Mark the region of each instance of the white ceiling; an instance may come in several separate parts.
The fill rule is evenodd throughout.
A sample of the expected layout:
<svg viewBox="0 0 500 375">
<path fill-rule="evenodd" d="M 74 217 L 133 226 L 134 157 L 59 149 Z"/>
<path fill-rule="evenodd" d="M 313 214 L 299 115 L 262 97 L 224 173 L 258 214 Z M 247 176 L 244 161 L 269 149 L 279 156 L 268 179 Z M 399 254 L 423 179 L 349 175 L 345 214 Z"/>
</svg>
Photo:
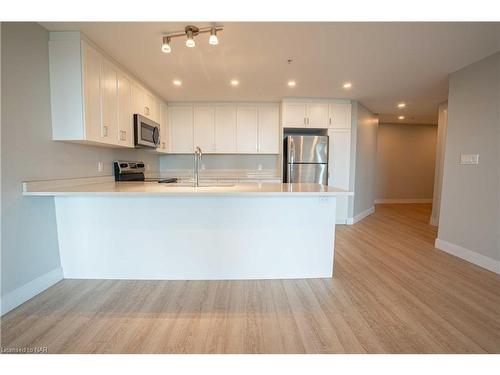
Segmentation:
<svg viewBox="0 0 500 375">
<path fill-rule="evenodd" d="M 173 39 L 171 55 L 160 51 L 162 34 L 183 29 L 185 25 L 192 24 L 202 27 L 210 24 L 201 22 L 170 23 L 166 22 L 91 22 L 87 23 L 41 23 L 47 30 L 80 30 L 167 101 L 277 101 L 288 96 L 346 98 L 357 99 L 373 111 L 380 114 L 381 121 L 399 122 L 397 115 L 404 114 L 408 123 L 436 123 L 438 103 L 447 100 L 448 74 L 500 50 L 500 23 L 263 23 L 224 23 L 224 31 L 219 33 L 219 46 L 209 46 L 207 33 L 196 37 L 196 48 L 190 49 L 184 46 L 185 39 Z M 353 88 L 347 91 L 341 87 L 344 81 L 353 82 Z M 405 110 L 398 110 L 395 105 L 402 100 L 408 104 Z M 286 84 L 289 79 L 296 79 L 297 87 L 289 88 Z M 182 79 L 182 87 L 172 86 L 172 79 Z M 230 79 L 239 79 L 240 85 L 236 88 L 230 86 Z M 288 58 L 294 59 L 292 64 L 287 63 Z"/>
</svg>

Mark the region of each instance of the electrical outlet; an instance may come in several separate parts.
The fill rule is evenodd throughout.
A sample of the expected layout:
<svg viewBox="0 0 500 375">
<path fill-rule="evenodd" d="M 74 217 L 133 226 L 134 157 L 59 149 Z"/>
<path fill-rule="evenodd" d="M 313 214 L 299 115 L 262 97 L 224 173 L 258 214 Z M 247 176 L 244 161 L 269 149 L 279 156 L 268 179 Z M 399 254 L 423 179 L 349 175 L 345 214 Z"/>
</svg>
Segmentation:
<svg viewBox="0 0 500 375">
<path fill-rule="evenodd" d="M 97 172 L 102 173 L 104 168 L 103 167 L 103 163 L 102 161 L 98 161 L 97 166 Z"/>
<path fill-rule="evenodd" d="M 262 164 L 258 164 L 258 170 L 261 171 L 263 167 Z"/>
<path fill-rule="evenodd" d="M 461 154 L 460 159 L 460 164 L 463 165 L 475 165 L 479 164 L 479 154 Z"/>
<path fill-rule="evenodd" d="M 326 196 L 320 196 L 319 199 L 319 203 L 320 205 L 324 205 L 328 204 L 329 198 Z"/>
<path fill-rule="evenodd" d="M 150 171 L 150 166 L 151 165 L 147 164 L 144 166 L 146 167 L 146 171 Z"/>
<path fill-rule="evenodd" d="M 205 164 L 201 164 L 201 170 L 205 170 L 206 168 Z"/>
</svg>

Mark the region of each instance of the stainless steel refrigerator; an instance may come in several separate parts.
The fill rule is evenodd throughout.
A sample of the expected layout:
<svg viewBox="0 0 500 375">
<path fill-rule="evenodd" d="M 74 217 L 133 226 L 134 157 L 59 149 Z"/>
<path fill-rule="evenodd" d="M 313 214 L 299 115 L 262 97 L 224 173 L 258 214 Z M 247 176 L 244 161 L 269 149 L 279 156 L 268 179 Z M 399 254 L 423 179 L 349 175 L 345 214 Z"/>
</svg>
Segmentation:
<svg viewBox="0 0 500 375">
<path fill-rule="evenodd" d="M 288 135 L 285 140 L 284 155 L 285 153 L 286 182 L 291 183 L 316 183 L 328 185 L 328 136 L 314 136 Z"/>
</svg>

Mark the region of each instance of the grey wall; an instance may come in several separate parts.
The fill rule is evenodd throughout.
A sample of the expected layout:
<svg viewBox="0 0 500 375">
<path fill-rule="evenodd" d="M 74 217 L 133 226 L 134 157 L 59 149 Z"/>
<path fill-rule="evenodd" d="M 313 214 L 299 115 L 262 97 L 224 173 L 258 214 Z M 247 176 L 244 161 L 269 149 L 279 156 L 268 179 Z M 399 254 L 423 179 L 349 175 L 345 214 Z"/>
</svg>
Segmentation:
<svg viewBox="0 0 500 375">
<path fill-rule="evenodd" d="M 445 146 L 444 172 L 441 199 L 438 238 L 493 259 L 500 260 L 500 244 L 499 240 L 500 224 L 500 124 L 499 116 L 500 100 L 500 52 L 464 68 L 450 75 L 448 107 L 448 123 Z M 479 153 L 479 165 L 459 165 L 460 153 Z"/>
<path fill-rule="evenodd" d="M 2 296 L 59 266 L 58 245 L 53 198 L 25 197 L 21 196 L 21 181 L 30 180 L 103 175 L 111 175 L 112 160 L 119 158 L 143 159 L 150 164 L 152 170 L 158 170 L 158 156 L 134 150 L 117 150 L 51 141 L 51 126 L 48 55 L 48 32 L 36 23 L 1 23 L 1 89 L 2 93 L 1 114 L 1 165 L 2 213 L 1 292 Z M 96 167 L 98 161 L 103 161 L 105 168 L 104 173 L 98 174 Z"/>
<path fill-rule="evenodd" d="M 376 195 L 375 190 L 377 147 L 378 118 L 359 102 L 354 107 L 357 113 L 356 117 L 355 148 L 354 194 L 353 215 L 354 217 L 373 207 Z"/>
<path fill-rule="evenodd" d="M 378 128 L 376 186 L 376 199 L 432 199 L 433 194 L 436 146 L 437 136 L 437 126 L 431 125 L 385 124 L 379 124 Z"/>
</svg>

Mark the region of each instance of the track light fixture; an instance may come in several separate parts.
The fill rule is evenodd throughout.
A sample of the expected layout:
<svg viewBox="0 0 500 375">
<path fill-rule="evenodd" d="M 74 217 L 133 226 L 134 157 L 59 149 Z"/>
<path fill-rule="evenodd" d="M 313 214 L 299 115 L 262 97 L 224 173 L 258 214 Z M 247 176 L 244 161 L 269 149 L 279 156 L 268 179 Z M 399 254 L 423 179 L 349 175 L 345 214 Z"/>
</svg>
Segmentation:
<svg viewBox="0 0 500 375">
<path fill-rule="evenodd" d="M 196 45 L 194 37 L 202 33 L 210 33 L 209 42 L 210 45 L 216 45 L 219 43 L 217 33 L 223 30 L 223 26 L 217 25 L 213 25 L 209 27 L 201 28 L 191 25 L 187 25 L 182 33 L 181 31 L 167 34 L 163 36 L 162 41 L 162 52 L 166 53 L 170 53 L 172 50 L 170 42 L 172 38 L 183 37 L 185 36 L 187 38 L 186 42 L 186 46 L 193 49 Z"/>
</svg>

